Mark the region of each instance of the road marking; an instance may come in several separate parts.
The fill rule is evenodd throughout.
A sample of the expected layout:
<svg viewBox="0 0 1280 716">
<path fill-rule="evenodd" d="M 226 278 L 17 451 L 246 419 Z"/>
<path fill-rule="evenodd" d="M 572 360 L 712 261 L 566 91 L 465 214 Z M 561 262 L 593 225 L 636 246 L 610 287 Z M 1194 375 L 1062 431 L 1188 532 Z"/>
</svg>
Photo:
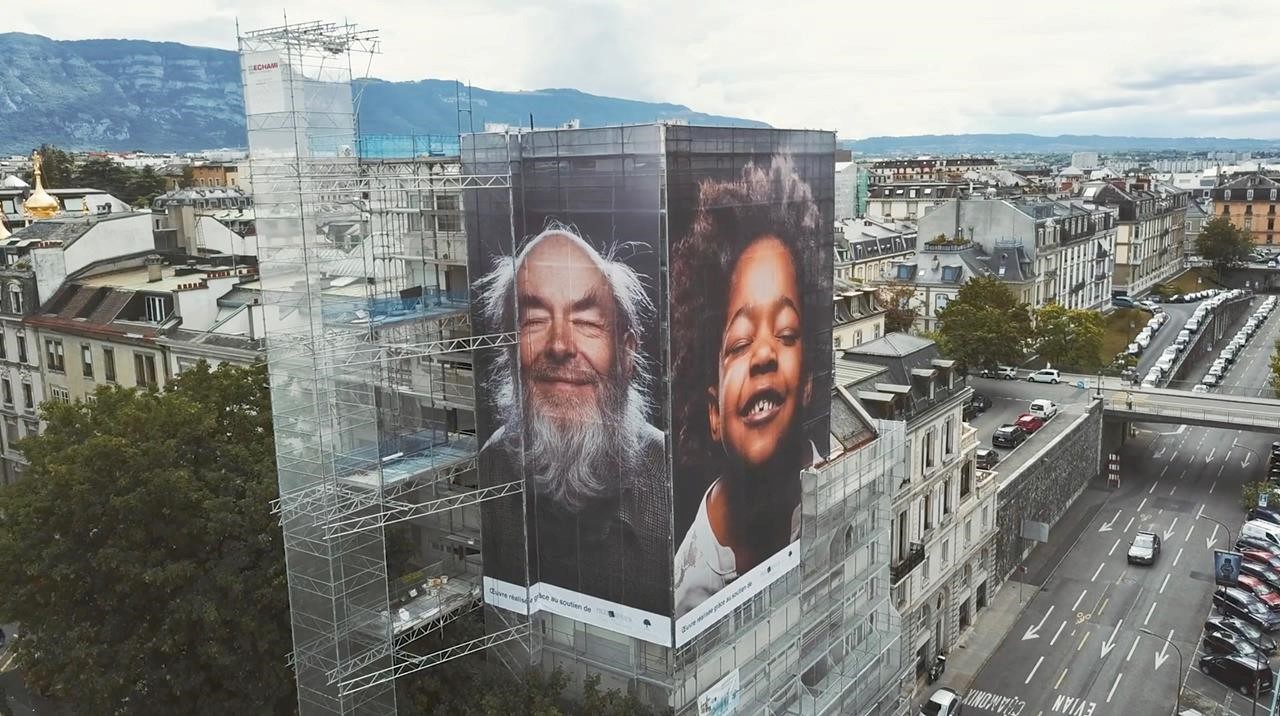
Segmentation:
<svg viewBox="0 0 1280 716">
<path fill-rule="evenodd" d="M 1158 477 L 1163 477 L 1168 470 L 1171 466 L 1170 464 L 1166 464 L 1165 466 Z"/>
<path fill-rule="evenodd" d="M 1072 612 L 1077 611 L 1080 604 L 1083 599 L 1088 592 L 1087 588 L 1085 591 L 1084 589 L 1075 602 L 1072 608 Z"/>
<path fill-rule="evenodd" d="M 1205 458 L 1205 462 L 1208 463 L 1212 461 L 1216 453 L 1216 447 L 1214 447 L 1209 455 Z"/>
<path fill-rule="evenodd" d="M 1085 631 L 1084 635 L 1081 640 L 1077 648 L 1077 651 L 1081 651 L 1091 632 Z"/>
<path fill-rule="evenodd" d="M 1158 483 L 1158 480 L 1154 482 L 1153 483 L 1149 489 L 1149 490 L 1148 494 L 1152 494 L 1154 490 Z"/>
<path fill-rule="evenodd" d="M 1195 526 L 1193 523 L 1189 527 L 1186 535 L 1184 539 L 1188 541 L 1190 540 L 1193 531 Z"/>
<path fill-rule="evenodd" d="M 1091 582 L 1095 581 L 1105 565 L 1105 562 L 1101 563 L 1093 576 Z"/>
<path fill-rule="evenodd" d="M 1115 646 L 1115 638 L 1118 631 L 1123 623 L 1123 619 L 1121 619 L 1116 624 L 1106 642 L 1103 643 L 1101 647 L 1101 658 L 1105 659 L 1106 657 Z"/>
<path fill-rule="evenodd" d="M 1217 476 L 1220 477 L 1224 471 L 1226 466 L 1224 465 L 1220 466 Z"/>
<path fill-rule="evenodd" d="M 1148 499 L 1144 497 L 1141 502 L 1136 511 L 1140 513 L 1145 506 Z"/>
<path fill-rule="evenodd" d="M 1144 620 L 1143 625 L 1146 626 L 1149 622 L 1152 616 L 1157 605 L 1157 602 L 1153 602 L 1150 607 L 1148 614 Z"/>
<path fill-rule="evenodd" d="M 1054 688 L 1059 689 L 1067 673 L 1068 669 L 1064 668 L 1055 684 Z"/>
<path fill-rule="evenodd" d="M 1175 450 L 1175 451 L 1171 457 L 1169 462 L 1171 463 L 1175 461 L 1178 455 L 1179 450 Z"/>
<path fill-rule="evenodd" d="M 1175 483 L 1171 489 L 1169 494 L 1172 495 L 1173 495 L 1176 490 L 1177 485 Z"/>
<path fill-rule="evenodd" d="M 1118 673 L 1114 682 L 1108 694 L 1106 701 L 1108 703 L 1110 703 L 1112 698 L 1119 683 L 1123 675 L 1122 673 Z"/>
<path fill-rule="evenodd" d="M 1066 620 L 1063 620 L 1049 644 L 1051 647 L 1054 646 L 1056 642 L 1066 625 Z"/>
<path fill-rule="evenodd" d="M 1174 560 L 1173 565 L 1175 567 L 1177 566 L 1181 556 L 1183 552 L 1183 548 L 1180 548 Z"/>
<path fill-rule="evenodd" d="M 1166 542 L 1170 540 L 1174 533 L 1178 519 L 1179 518 L 1175 517 L 1169 528 L 1164 531 L 1164 539 Z"/>
<path fill-rule="evenodd" d="M 1141 635 L 1137 635 L 1127 655 L 1125 661 L 1129 661 L 1132 657 L 1135 651 L 1137 645 L 1140 640 Z"/>
<path fill-rule="evenodd" d="M 1024 682 L 1024 685 L 1029 684 L 1045 657 L 1040 656 L 1036 663 Z"/>
<path fill-rule="evenodd" d="M 1131 517 L 1126 526 L 1124 531 L 1128 533 L 1128 531 L 1132 525 L 1135 519 L 1135 517 Z M 1145 502 L 1145 497 L 1144 500 Z"/>
<path fill-rule="evenodd" d="M 1170 629 L 1169 635 L 1167 641 L 1164 642 L 1160 651 L 1155 654 L 1155 661 L 1154 670 L 1158 671 L 1158 670 L 1168 658 L 1167 650 L 1169 645 L 1172 641 L 1174 634 L 1174 629 Z"/>
<path fill-rule="evenodd" d="M 1109 556 L 1113 555 L 1115 550 L 1119 545 L 1121 541 L 1122 540 L 1118 538 L 1113 545 L 1113 546 L 1109 552 Z"/>
<path fill-rule="evenodd" d="M 1109 596 L 1105 596 L 1100 605 L 1095 611 L 1095 613 L 1100 615 L 1105 609 L 1109 601 Z"/>
<path fill-rule="evenodd" d="M 1160 588 L 1159 593 L 1162 594 L 1164 590 L 1168 583 L 1169 579 L 1171 575 L 1167 572 Z"/>
<path fill-rule="evenodd" d="M 1038 638 L 1038 632 L 1052 612 L 1054 608 L 1054 605 L 1050 605 L 1049 609 L 1045 613 L 1039 623 L 1028 628 L 1021 640 L 1026 640 Z"/>
<path fill-rule="evenodd" d="M 1206 538 L 1206 548 L 1211 549 L 1217 538 L 1219 526 L 1215 524 L 1213 532 L 1211 537 Z"/>
<path fill-rule="evenodd" d="M 1211 485 L 1209 489 L 1209 494 L 1212 494 L 1216 485 L 1216 479 Z"/>
</svg>

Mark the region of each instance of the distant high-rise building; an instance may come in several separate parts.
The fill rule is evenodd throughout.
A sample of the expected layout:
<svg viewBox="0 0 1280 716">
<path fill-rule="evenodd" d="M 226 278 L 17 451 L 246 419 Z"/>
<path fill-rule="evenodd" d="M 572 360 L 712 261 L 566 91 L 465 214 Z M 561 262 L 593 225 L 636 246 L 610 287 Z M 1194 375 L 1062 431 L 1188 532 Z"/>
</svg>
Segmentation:
<svg viewBox="0 0 1280 716">
<path fill-rule="evenodd" d="M 1071 155 L 1071 165 L 1082 170 L 1097 169 L 1100 165 L 1098 152 L 1090 151 L 1084 151 L 1082 152 L 1076 152 Z"/>
</svg>

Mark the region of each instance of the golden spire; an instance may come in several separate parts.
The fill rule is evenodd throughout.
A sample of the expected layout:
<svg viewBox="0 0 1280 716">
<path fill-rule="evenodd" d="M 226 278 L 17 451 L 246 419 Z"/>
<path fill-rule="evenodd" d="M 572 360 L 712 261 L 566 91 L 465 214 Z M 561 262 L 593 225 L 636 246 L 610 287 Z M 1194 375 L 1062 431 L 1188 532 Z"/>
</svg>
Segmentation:
<svg viewBox="0 0 1280 716">
<path fill-rule="evenodd" d="M 23 212 L 26 216 L 36 219 L 44 219 L 51 218 L 59 212 L 60 206 L 57 199 L 47 193 L 43 187 L 41 165 L 42 159 L 39 151 L 33 151 L 32 157 L 34 178 L 36 185 L 35 189 L 23 204 Z"/>
</svg>

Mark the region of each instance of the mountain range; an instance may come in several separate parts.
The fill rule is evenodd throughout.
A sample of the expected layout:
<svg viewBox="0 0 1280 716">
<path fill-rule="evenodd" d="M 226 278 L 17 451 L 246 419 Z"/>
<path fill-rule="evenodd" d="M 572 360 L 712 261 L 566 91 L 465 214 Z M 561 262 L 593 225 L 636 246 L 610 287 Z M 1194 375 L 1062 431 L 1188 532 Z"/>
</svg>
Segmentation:
<svg viewBox="0 0 1280 716">
<path fill-rule="evenodd" d="M 0 56 L 6 59 L 0 75 L 0 153 L 24 153 L 45 142 L 67 149 L 182 151 L 246 145 L 241 78 L 237 54 L 233 51 L 164 42 L 129 40 L 60 41 L 32 34 L 4 33 L 0 35 Z M 670 119 L 702 124 L 767 127 L 763 122 L 697 112 L 678 104 L 646 102 L 593 95 L 570 89 L 543 89 L 515 93 L 474 88 L 470 92 L 471 115 L 463 129 L 483 129 L 486 122 L 522 125 L 556 126 L 577 118 L 583 127 Z M 363 133 L 456 135 L 459 128 L 455 81 L 428 79 L 403 83 L 371 79 L 355 83 L 360 101 L 360 126 Z"/>
<path fill-rule="evenodd" d="M 1065 153 L 1081 151 L 1095 151 L 1103 153 L 1177 151 L 1197 152 L 1218 151 L 1259 151 L 1280 149 L 1280 140 L 1197 137 L 1172 138 L 1094 135 L 1069 135 L 1047 136 L 1019 133 L 977 133 L 973 134 L 895 136 L 879 136 L 862 139 L 841 141 L 842 146 L 859 154 L 874 156 L 899 156 L 917 154 L 958 155 L 962 154 Z"/>
</svg>

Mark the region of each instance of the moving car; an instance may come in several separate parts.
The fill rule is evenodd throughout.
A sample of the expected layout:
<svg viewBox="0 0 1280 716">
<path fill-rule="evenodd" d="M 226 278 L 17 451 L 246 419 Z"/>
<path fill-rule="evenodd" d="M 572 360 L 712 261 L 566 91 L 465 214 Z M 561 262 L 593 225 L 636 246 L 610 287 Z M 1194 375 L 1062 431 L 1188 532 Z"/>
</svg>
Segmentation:
<svg viewBox="0 0 1280 716">
<path fill-rule="evenodd" d="M 959 695 L 952 689 L 944 687 L 936 690 L 921 707 L 920 716 L 956 716 L 962 713 L 962 704 Z"/>
<path fill-rule="evenodd" d="M 993 446 L 998 447 L 1015 448 L 1025 442 L 1028 436 L 1026 432 L 1016 425 L 1004 425 L 997 429 L 993 434 L 991 441 Z"/>
<path fill-rule="evenodd" d="M 1161 546 L 1160 537 L 1153 532 L 1139 531 L 1133 540 L 1128 551 L 1127 560 L 1129 564 L 1136 564 L 1153 565 L 1160 552 Z"/>
<path fill-rule="evenodd" d="M 1023 413 L 1016 419 L 1014 424 L 1021 428 L 1029 435 L 1038 431 L 1044 424 L 1044 420 L 1029 413 Z"/>
<path fill-rule="evenodd" d="M 1280 627 L 1280 615 L 1270 610 L 1252 594 L 1238 587 L 1220 587 L 1215 592 L 1212 599 L 1213 604 L 1221 615 L 1240 618 L 1265 632 L 1271 632 Z"/>
<path fill-rule="evenodd" d="M 1037 399 L 1030 402 L 1029 410 L 1030 413 L 1046 421 L 1054 417 L 1058 411 L 1058 406 L 1052 401 L 1045 399 Z"/>
<path fill-rule="evenodd" d="M 1027 380 L 1031 382 L 1047 383 L 1056 384 L 1060 382 L 1060 372 L 1056 369 L 1042 369 L 1032 373 L 1028 376 Z"/>
<path fill-rule="evenodd" d="M 990 470 L 1000 461 L 1000 454 L 996 451 L 992 449 L 978 447 L 975 452 L 976 464 L 979 469 Z"/>
<path fill-rule="evenodd" d="M 1201 658 L 1199 662 L 1200 671 L 1246 696 L 1269 691 L 1272 686 L 1272 673 L 1269 665 L 1255 658 L 1238 655 L 1209 655 Z"/>
<path fill-rule="evenodd" d="M 1277 644 L 1275 640 L 1265 635 L 1262 631 L 1245 621 L 1234 617 L 1220 616 L 1210 616 L 1205 622 L 1204 627 L 1206 631 L 1215 629 L 1233 632 L 1247 639 L 1257 648 L 1261 651 L 1268 654 L 1275 653 L 1277 649 Z"/>
</svg>

